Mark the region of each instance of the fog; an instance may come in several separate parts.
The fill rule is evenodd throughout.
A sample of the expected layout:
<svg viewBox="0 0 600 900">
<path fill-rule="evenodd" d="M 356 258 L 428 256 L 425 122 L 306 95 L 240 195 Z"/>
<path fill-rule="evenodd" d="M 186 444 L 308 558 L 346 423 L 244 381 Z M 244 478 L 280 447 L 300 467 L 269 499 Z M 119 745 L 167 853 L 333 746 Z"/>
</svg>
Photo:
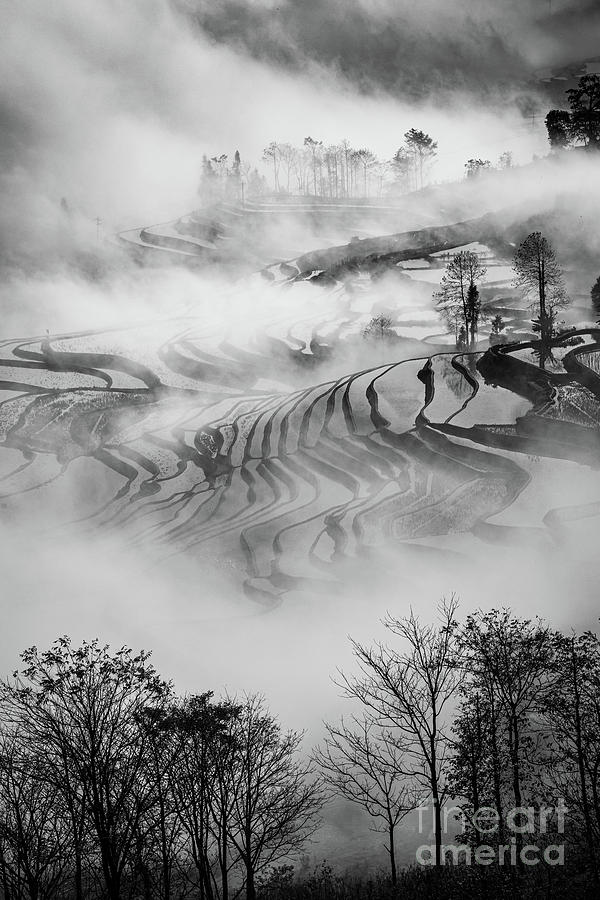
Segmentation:
<svg viewBox="0 0 600 900">
<path fill-rule="evenodd" d="M 344 5 L 342 28 L 359 35 L 389 33 L 391 20 L 422 61 L 415 71 L 421 90 L 417 102 L 406 79 L 415 62 L 398 51 L 387 63 L 378 52 L 365 59 L 352 50 L 351 58 L 367 80 L 361 88 L 352 70 L 345 71 L 340 53 L 325 43 L 335 37 L 344 44 L 345 30 L 340 33 L 335 4 L 279 4 L 277 16 L 291 16 L 301 33 L 285 30 L 286 46 L 299 65 L 289 66 L 277 54 L 255 53 L 247 46 L 246 17 L 259 16 L 277 33 L 277 22 L 267 4 L 169 4 L 167 0 L 80 2 L 69 0 L 61 4 L 2 3 L 3 23 L 0 101 L 2 133 L 2 238 L 11 256 L 45 243 L 52 216 L 62 197 L 84 220 L 102 219 L 104 232 L 169 219 L 196 205 L 201 156 L 240 151 L 242 158 L 259 162 L 262 150 L 272 139 L 299 143 L 310 133 L 327 143 L 346 137 L 359 146 L 365 143 L 384 158 L 391 158 L 409 127 L 424 128 L 440 143 L 436 179 L 456 178 L 469 155 L 493 159 L 510 147 L 521 162 L 546 145 L 540 122 L 531 130 L 514 98 L 536 96 L 540 85 L 530 78 L 516 91 L 515 57 L 545 42 L 535 37 L 534 4 L 503 4 L 501 15 L 482 4 L 463 4 L 458 9 L 428 4 L 398 17 L 386 3 Z M 504 48 L 500 64 L 471 30 L 486 27 L 489 38 Z M 310 33 L 323 17 L 322 48 L 313 55 Z M 429 64 L 433 25 L 443 58 L 436 67 Z M 377 76 L 382 64 L 394 75 L 393 85 Z M 482 71 L 488 71 L 489 91 L 481 97 Z M 534 65 L 554 62 L 552 47 Z M 505 66 L 507 84 L 498 84 L 498 65 Z M 226 35 L 219 35 L 215 20 L 229 24 Z M 353 28 L 356 15 L 371 26 Z M 191 14 L 199 16 L 200 26 L 189 24 Z M 470 71 L 475 59 L 480 71 Z"/>
<path fill-rule="evenodd" d="M 348 634 L 366 643 L 382 634 L 380 617 L 414 607 L 427 619 L 441 594 L 458 593 L 463 612 L 507 604 L 522 616 L 543 615 L 562 628 L 594 626 L 599 569 L 589 507 L 600 495 L 598 466 L 533 450 L 514 452 L 437 434 L 424 449 L 411 443 L 424 399 L 420 369 L 434 356 L 439 424 L 456 414 L 461 425 L 511 425 L 531 403 L 482 381 L 472 420 L 458 411 L 469 392 L 448 378 L 453 347 L 431 297 L 444 269 L 432 266 L 430 280 L 394 265 L 382 277 L 338 271 L 329 283 L 307 283 L 346 258 L 365 259 L 381 246 L 430 265 L 437 247 L 490 242 L 493 259 L 483 294 L 488 309 L 506 309 L 515 337 L 528 333 L 530 314 L 505 273 L 516 243 L 532 230 L 545 230 L 554 243 L 573 303 L 566 315 L 570 325 L 595 322 L 588 290 L 598 275 L 597 162 L 578 152 L 550 157 L 542 117 L 553 101 L 538 71 L 585 60 L 597 51 L 597 5 L 583 2 L 441 2 L 236 0 L 64 0 L 59 4 L 0 0 L 0 189 L 2 392 L 0 407 L 0 537 L 4 610 L 0 654 L 3 673 L 14 669 L 19 648 L 48 645 L 59 634 L 153 649 L 155 665 L 183 691 L 262 691 L 287 726 L 308 729 L 307 743 L 320 738 L 323 720 L 344 710 L 331 675 L 352 665 Z M 430 133 L 440 145 L 426 191 L 381 197 L 368 214 L 356 202 L 330 220 L 289 208 L 281 197 L 230 238 L 231 256 L 187 266 L 167 254 L 135 258 L 117 233 L 176 220 L 197 208 L 202 156 L 240 151 L 243 160 L 268 174 L 260 156 L 270 141 L 347 140 L 389 160 L 412 126 Z M 464 164 L 471 157 L 495 160 L 509 149 L 516 168 L 465 183 Z M 380 312 L 393 316 L 396 339 L 384 347 L 363 340 L 362 329 Z M 375 378 L 387 444 L 375 434 L 369 382 Z M 445 461 L 438 484 L 422 459 L 435 451 Z M 548 526 L 548 512 L 568 509 L 562 536 Z M 477 477 L 461 475 L 465 454 L 478 450 Z M 281 260 L 291 261 L 309 280 L 291 279 Z M 463 222 L 462 238 L 434 231 Z M 488 347 L 489 322 L 482 329 L 481 353 Z M 386 428 L 408 441 L 396 448 Z"/>
</svg>

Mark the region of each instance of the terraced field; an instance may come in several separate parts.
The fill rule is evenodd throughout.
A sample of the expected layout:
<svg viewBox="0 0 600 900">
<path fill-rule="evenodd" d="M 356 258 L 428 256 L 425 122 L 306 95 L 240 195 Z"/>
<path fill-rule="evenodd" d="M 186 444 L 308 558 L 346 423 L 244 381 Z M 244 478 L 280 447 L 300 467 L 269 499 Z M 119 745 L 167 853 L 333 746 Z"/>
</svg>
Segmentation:
<svg viewBox="0 0 600 900">
<path fill-rule="evenodd" d="M 434 552 L 450 535 L 467 537 L 462 553 L 481 542 L 508 546 L 529 541 L 551 548 L 565 539 L 577 523 L 600 514 L 597 471 L 600 454 L 600 332 L 587 328 L 557 341 L 554 364 L 543 371 L 536 364 L 526 339 L 488 349 L 485 333 L 475 353 L 452 351 L 431 303 L 431 284 L 418 279 L 424 270 L 441 274 L 442 256 L 453 248 L 449 232 L 428 230 L 385 239 L 387 267 L 383 283 L 367 246 L 360 250 L 361 265 L 343 273 L 339 253 L 311 254 L 265 268 L 245 282 L 266 297 L 263 312 L 255 311 L 252 329 L 235 322 L 209 327 L 195 315 L 131 330 L 49 336 L 3 342 L 0 363 L 0 500 L 5 521 L 34 517 L 36 506 L 57 511 L 52 526 L 62 534 L 117 534 L 125 546 L 150 548 L 157 560 L 179 553 L 230 570 L 248 599 L 270 609 L 292 594 L 330 594 L 344 591 L 359 569 L 363 574 L 381 565 L 381 553 L 407 546 Z M 540 473 L 539 460 L 566 461 L 580 467 L 588 501 L 561 508 L 518 505 Z M 367 348 L 360 329 L 381 308 L 391 309 L 398 340 Z M 507 308 L 506 267 L 494 258 L 499 270 L 486 287 L 489 308 Z M 526 315 L 514 305 L 511 331 L 517 339 Z M 461 245 L 473 229 L 465 225 L 454 231 L 454 246 Z"/>
</svg>

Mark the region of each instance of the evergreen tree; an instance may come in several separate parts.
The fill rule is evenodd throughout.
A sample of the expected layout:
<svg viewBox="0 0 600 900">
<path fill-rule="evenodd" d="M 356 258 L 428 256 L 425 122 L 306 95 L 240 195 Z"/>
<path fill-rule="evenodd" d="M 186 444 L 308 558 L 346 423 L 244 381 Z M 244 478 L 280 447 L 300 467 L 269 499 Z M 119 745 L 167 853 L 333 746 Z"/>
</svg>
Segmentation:
<svg viewBox="0 0 600 900">
<path fill-rule="evenodd" d="M 545 121 L 548 134 L 548 139 L 552 149 L 559 149 L 566 148 L 570 143 L 571 138 L 570 133 L 571 117 L 568 111 L 562 110 L 550 110 L 547 115 Z"/>
<path fill-rule="evenodd" d="M 418 182 L 417 187 L 423 188 L 424 184 L 424 167 L 426 162 L 433 159 L 437 152 L 438 143 L 433 140 L 431 136 L 419 130 L 413 128 L 404 134 L 408 149 L 413 155 L 415 163 L 415 170 L 418 174 Z"/>
<path fill-rule="evenodd" d="M 500 314 L 496 314 L 493 318 L 491 322 L 490 345 L 501 343 L 503 339 L 502 333 L 506 327 L 503 319 Z"/>
<path fill-rule="evenodd" d="M 567 95 L 571 111 L 570 134 L 575 138 L 583 141 L 587 147 L 595 149 L 600 148 L 600 74 L 583 75 L 579 80 L 577 88 L 569 89 Z"/>
<path fill-rule="evenodd" d="M 563 281 L 562 272 L 550 242 L 539 232 L 533 232 L 519 245 L 514 258 L 515 284 L 524 289 L 526 296 L 530 297 L 533 316 L 533 329 L 540 334 L 540 366 L 544 366 L 556 328 L 557 311 L 565 306 L 567 302 Z"/>
</svg>

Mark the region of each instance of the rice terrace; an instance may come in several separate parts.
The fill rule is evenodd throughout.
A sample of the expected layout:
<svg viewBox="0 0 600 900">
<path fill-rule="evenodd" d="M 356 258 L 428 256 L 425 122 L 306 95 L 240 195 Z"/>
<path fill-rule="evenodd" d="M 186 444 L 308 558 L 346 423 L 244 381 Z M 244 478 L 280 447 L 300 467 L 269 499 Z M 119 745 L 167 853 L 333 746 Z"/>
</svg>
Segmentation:
<svg viewBox="0 0 600 900">
<path fill-rule="evenodd" d="M 600 673 L 598 529 L 600 522 L 600 73 L 598 9 L 582 0 L 493 3 L 354 1 L 190 0 L 66 2 L 62 8 L 5 4 L 1 155 L 0 504 L 3 622 L 0 639 L 0 900 L 355 900 L 359 898 L 596 897 L 600 883 Z"/>
</svg>

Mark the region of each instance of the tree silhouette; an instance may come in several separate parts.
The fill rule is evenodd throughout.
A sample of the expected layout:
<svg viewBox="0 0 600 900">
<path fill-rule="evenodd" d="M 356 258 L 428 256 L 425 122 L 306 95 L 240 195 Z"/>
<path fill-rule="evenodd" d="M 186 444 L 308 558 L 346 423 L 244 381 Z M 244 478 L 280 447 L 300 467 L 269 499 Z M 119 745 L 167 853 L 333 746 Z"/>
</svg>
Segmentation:
<svg viewBox="0 0 600 900">
<path fill-rule="evenodd" d="M 548 134 L 548 139 L 550 144 L 553 149 L 560 149 L 565 148 L 570 144 L 571 136 L 571 117 L 569 111 L 553 109 L 549 111 L 546 117 L 545 122 Z"/>
<path fill-rule="evenodd" d="M 490 341 L 490 345 L 501 343 L 503 340 L 502 333 L 506 327 L 504 320 L 500 314 L 496 314 L 491 321 Z"/>
<path fill-rule="evenodd" d="M 315 751 L 314 757 L 322 773 L 325 782 L 333 793 L 365 809 L 374 822 L 373 830 L 385 832 L 388 839 L 387 851 L 389 858 L 392 884 L 397 884 L 397 870 L 395 844 L 395 832 L 400 821 L 418 805 L 421 795 L 413 779 L 406 772 L 407 765 L 402 746 L 390 731 L 380 728 L 373 717 L 365 715 L 361 719 L 353 717 L 349 726 L 343 719 L 339 725 L 326 724 L 327 736 L 321 748 Z"/>
<path fill-rule="evenodd" d="M 62 638 L 48 651 L 41 653 L 34 647 L 21 654 L 24 667 L 11 683 L 3 684 L 1 701 L 5 717 L 24 738 L 30 750 L 46 760 L 48 777 L 62 794 L 74 828 L 82 815 L 97 840 L 103 880 L 108 900 L 120 900 L 125 873 L 131 865 L 134 843 L 148 805 L 153 802 L 154 788 L 145 778 L 147 739 L 140 723 L 145 707 L 159 707 L 168 697 L 170 689 L 148 662 L 149 654 L 144 652 L 135 655 L 126 647 L 112 654 L 95 640 L 73 649 L 69 638 Z"/>
<path fill-rule="evenodd" d="M 496 314 L 492 320 L 491 325 L 491 332 L 495 335 L 499 335 L 505 328 L 505 324 L 503 319 L 500 314 Z"/>
<path fill-rule="evenodd" d="M 423 173 L 424 175 L 424 164 L 435 156 L 437 151 L 437 142 L 434 142 L 431 136 L 419 130 L 413 128 L 404 134 L 407 146 L 415 161 L 415 171 L 418 171 L 419 178 L 418 187 L 423 188 L 424 184 Z"/>
<path fill-rule="evenodd" d="M 263 160 L 271 161 L 273 166 L 274 184 L 275 192 L 279 192 L 279 178 L 280 156 L 279 145 L 273 141 L 263 150 Z"/>
<path fill-rule="evenodd" d="M 552 673 L 553 649 L 552 631 L 542 622 L 516 619 L 508 610 L 492 610 L 471 615 L 457 634 L 461 663 L 466 674 L 461 683 L 463 701 L 457 722 L 458 736 L 453 763 L 454 777 L 459 774 L 462 779 L 462 790 L 474 809 L 482 801 L 488 801 L 496 810 L 500 821 L 508 809 L 518 809 L 536 797 L 536 767 L 541 761 L 542 749 L 536 739 L 534 718 L 552 696 L 555 679 Z M 486 722 L 484 743 L 474 744 L 474 738 Z M 522 845 L 522 834 L 515 834 L 517 846 Z M 476 751 L 480 758 L 472 758 Z"/>
<path fill-rule="evenodd" d="M 362 148 L 354 151 L 354 158 L 361 164 L 363 171 L 363 194 L 366 198 L 368 195 L 368 172 L 376 163 L 376 157 L 371 151 L 366 148 Z"/>
<path fill-rule="evenodd" d="M 281 859 L 288 858 L 298 852 L 316 828 L 323 800 L 320 784 L 313 776 L 311 767 L 297 759 L 302 734 L 294 731 L 283 733 L 278 722 L 268 711 L 262 697 L 254 695 L 247 698 L 236 721 L 233 733 L 235 749 L 230 758 L 231 783 L 234 787 L 230 817 L 230 838 L 245 868 L 246 900 L 256 900 L 256 874 Z"/>
<path fill-rule="evenodd" d="M 353 651 L 358 664 L 359 674 L 347 676 L 342 674 L 340 684 L 346 696 L 358 700 L 369 714 L 392 735 L 408 761 L 407 769 L 422 789 L 430 795 L 433 807 L 435 847 L 434 860 L 437 867 L 442 865 L 442 835 L 441 808 L 447 793 L 446 771 L 449 742 L 448 721 L 449 708 L 458 683 L 454 643 L 456 599 L 440 602 L 438 624 L 425 625 L 411 612 L 407 617 L 399 618 L 388 616 L 383 622 L 389 633 L 401 641 L 401 650 L 381 642 L 370 648 L 352 640 Z"/>
<path fill-rule="evenodd" d="M 213 860 L 216 859 L 220 876 L 220 900 L 229 900 L 229 875 L 231 867 L 229 822 L 233 792 L 232 785 L 225 775 L 234 743 L 231 735 L 233 724 L 241 712 L 241 707 L 228 701 L 216 703 L 212 699 L 212 693 L 208 692 L 176 701 L 164 710 L 148 709 L 148 723 L 153 734 L 167 740 L 168 761 L 163 778 L 157 780 L 158 786 L 166 780 L 174 812 L 191 849 L 191 864 L 197 870 L 201 898 L 213 898 L 215 894 L 213 883 Z"/>
<path fill-rule="evenodd" d="M 596 311 L 600 314 L 600 275 L 594 284 L 591 289 L 590 293 L 593 305 Z"/>
<path fill-rule="evenodd" d="M 557 311 L 565 306 L 567 302 L 562 273 L 551 244 L 540 232 L 533 232 L 519 245 L 514 258 L 515 284 L 523 289 L 530 299 L 533 316 L 533 327 L 540 335 L 540 365 L 543 367 L 555 330 Z"/>
<path fill-rule="evenodd" d="M 459 328 L 463 327 L 467 345 L 474 346 L 480 317 L 480 302 L 477 282 L 485 276 L 487 270 L 475 251 L 463 250 L 454 254 L 448 263 L 440 284 L 440 290 L 434 294 L 438 307 L 449 326 L 454 328 L 458 343 Z"/>
<path fill-rule="evenodd" d="M 579 80 L 578 87 L 567 90 L 567 95 L 571 111 L 570 133 L 575 138 L 584 141 L 587 147 L 597 149 L 600 145 L 600 76 L 596 74 L 582 76 Z"/>
<path fill-rule="evenodd" d="M 43 757 L 36 754 L 35 750 L 24 746 L 22 738 L 14 734 L 4 734 L 0 740 L 0 808 L 2 816 L 0 830 L 0 864 L 4 897 L 28 897 L 40 900 L 51 900 L 69 890 L 72 876 L 72 837 L 59 786 L 53 783 L 51 768 L 45 766 Z"/>
<path fill-rule="evenodd" d="M 550 775 L 558 793 L 572 810 L 573 820 L 581 831 L 581 837 L 597 894 L 599 881 L 598 841 L 600 834 L 600 709 L 598 703 L 598 686 L 600 682 L 600 642 L 595 634 L 589 633 L 565 635 L 555 632 L 554 637 L 554 668 L 555 674 L 552 693 L 545 695 L 542 709 L 553 757 Z"/>
<path fill-rule="evenodd" d="M 312 158 L 313 179 L 314 195 L 316 198 L 317 194 L 317 174 L 316 176 L 317 169 L 318 155 L 317 151 L 322 147 L 322 141 L 318 141 L 309 136 L 304 139 L 304 146 L 310 150 Z"/>
</svg>

